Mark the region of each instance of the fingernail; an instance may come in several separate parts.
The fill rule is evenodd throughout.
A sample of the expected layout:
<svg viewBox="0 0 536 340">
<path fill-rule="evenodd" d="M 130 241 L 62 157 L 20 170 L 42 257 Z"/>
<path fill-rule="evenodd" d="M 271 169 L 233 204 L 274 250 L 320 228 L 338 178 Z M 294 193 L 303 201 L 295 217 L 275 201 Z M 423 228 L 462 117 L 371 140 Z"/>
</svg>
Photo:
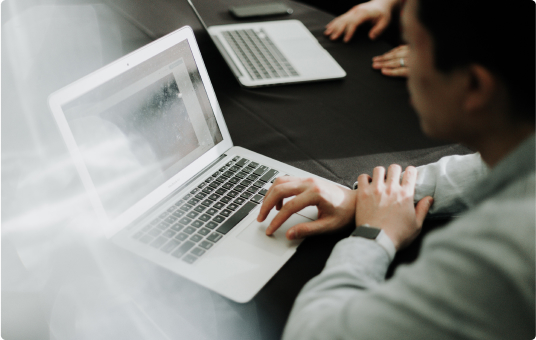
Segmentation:
<svg viewBox="0 0 536 340">
<path fill-rule="evenodd" d="M 296 234 L 294 229 L 290 229 L 292 230 L 289 230 L 288 234 L 288 238 L 291 240 L 295 238 Z"/>
</svg>

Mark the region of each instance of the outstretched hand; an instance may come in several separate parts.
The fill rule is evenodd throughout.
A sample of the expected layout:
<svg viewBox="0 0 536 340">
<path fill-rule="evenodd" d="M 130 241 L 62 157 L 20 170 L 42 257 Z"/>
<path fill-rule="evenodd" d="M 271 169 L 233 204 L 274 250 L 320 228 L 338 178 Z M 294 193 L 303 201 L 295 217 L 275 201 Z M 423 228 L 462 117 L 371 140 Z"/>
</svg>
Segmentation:
<svg viewBox="0 0 536 340">
<path fill-rule="evenodd" d="M 338 229 L 353 221 L 355 214 L 355 191 L 349 190 L 323 180 L 312 178 L 300 178 L 285 176 L 277 179 L 266 194 L 257 219 L 260 222 L 264 221 L 274 207 L 280 211 L 271 222 L 266 231 L 267 236 L 272 234 L 293 214 L 310 205 L 318 207 L 318 219 L 310 222 L 297 224 L 289 229 L 286 234 L 287 240 L 300 239 L 308 236 Z M 284 204 L 283 199 L 295 196 Z"/>
<path fill-rule="evenodd" d="M 428 196 L 419 201 L 415 207 L 414 202 L 414 195 L 417 172 L 415 168 L 410 166 L 406 170 L 400 183 L 401 167 L 395 164 L 390 166 L 386 177 L 384 167 L 376 167 L 373 172 L 372 182 L 369 183 L 370 177 L 362 174 L 358 178 L 359 187 L 357 191 L 356 216 L 356 225 L 368 224 L 375 227 L 383 229 L 398 250 L 408 245 L 417 237 L 421 230 L 423 222 L 433 202 L 433 198 Z"/>
<path fill-rule="evenodd" d="M 352 37 L 359 26 L 367 22 L 372 24 L 373 26 L 369 33 L 370 39 L 374 40 L 386 29 L 391 21 L 392 10 L 397 5 L 397 0 L 373 0 L 355 6 L 347 12 L 331 21 L 326 27 L 324 34 L 334 41 L 344 34 L 343 42 L 348 42 Z"/>
</svg>

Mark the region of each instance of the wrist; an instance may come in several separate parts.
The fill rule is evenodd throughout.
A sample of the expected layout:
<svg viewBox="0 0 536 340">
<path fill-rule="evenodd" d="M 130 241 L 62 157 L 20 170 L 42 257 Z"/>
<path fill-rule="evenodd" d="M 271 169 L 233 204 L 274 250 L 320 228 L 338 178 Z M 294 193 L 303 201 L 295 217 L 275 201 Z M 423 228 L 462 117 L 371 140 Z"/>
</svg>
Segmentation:
<svg viewBox="0 0 536 340">
<path fill-rule="evenodd" d="M 356 227 L 353 233 L 352 231 L 351 237 L 361 237 L 375 242 L 383 248 L 386 252 L 388 256 L 390 261 L 392 261 L 396 253 L 396 248 L 392 240 L 383 230 L 379 228 L 373 227 L 367 224 L 363 224 Z"/>
</svg>

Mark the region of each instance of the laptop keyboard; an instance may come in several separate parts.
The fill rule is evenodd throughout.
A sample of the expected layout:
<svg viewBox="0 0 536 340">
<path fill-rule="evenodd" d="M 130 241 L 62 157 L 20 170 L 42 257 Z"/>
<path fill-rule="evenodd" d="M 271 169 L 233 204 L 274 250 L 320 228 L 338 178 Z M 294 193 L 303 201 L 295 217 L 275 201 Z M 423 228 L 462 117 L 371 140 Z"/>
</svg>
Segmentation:
<svg viewBox="0 0 536 340">
<path fill-rule="evenodd" d="M 257 31 L 252 29 L 241 30 L 223 31 L 222 34 L 242 63 L 252 79 L 266 79 L 292 77 L 300 75 L 296 71 L 263 30 Z"/>
<path fill-rule="evenodd" d="M 163 212 L 158 217 L 135 233 L 132 237 L 161 251 L 183 260 L 188 263 L 193 263 L 219 241 L 256 207 L 261 203 L 267 190 L 263 188 L 270 180 L 272 183 L 279 171 L 237 156 L 223 167 L 209 176 L 188 194 L 178 200 Z"/>
</svg>

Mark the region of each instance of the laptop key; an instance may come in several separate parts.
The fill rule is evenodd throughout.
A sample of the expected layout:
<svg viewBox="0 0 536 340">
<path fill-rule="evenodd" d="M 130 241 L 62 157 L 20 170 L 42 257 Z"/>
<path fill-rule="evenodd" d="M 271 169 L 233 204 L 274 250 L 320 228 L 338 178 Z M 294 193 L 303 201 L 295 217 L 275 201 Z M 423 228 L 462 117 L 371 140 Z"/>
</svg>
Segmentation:
<svg viewBox="0 0 536 340">
<path fill-rule="evenodd" d="M 184 227 L 183 225 L 177 223 L 173 225 L 172 225 L 170 229 L 175 231 L 177 232 L 181 231 Z"/>
<path fill-rule="evenodd" d="M 242 167 L 249 162 L 249 160 L 244 158 L 240 159 L 236 164 L 237 166 L 241 166 Z"/>
<path fill-rule="evenodd" d="M 207 241 L 208 240 L 215 243 L 215 242 L 219 241 L 222 237 L 222 235 L 215 232 L 213 233 L 207 237 Z"/>
<path fill-rule="evenodd" d="M 252 202 L 258 203 L 258 204 L 262 202 L 263 196 L 258 194 L 256 195 L 252 198 L 251 199 Z"/>
<path fill-rule="evenodd" d="M 241 158 L 239 156 L 235 156 L 232 160 L 232 161 L 236 161 Z"/>
<path fill-rule="evenodd" d="M 152 229 L 152 230 L 148 232 L 148 234 L 154 237 L 156 237 L 160 235 L 162 231 L 160 230 L 161 229 L 156 228 Z"/>
<path fill-rule="evenodd" d="M 224 207 L 225 204 L 224 204 L 220 202 L 216 202 L 218 203 L 214 204 L 213 208 L 218 209 L 222 209 L 220 208 Z"/>
<path fill-rule="evenodd" d="M 152 238 L 154 237 L 150 237 L 152 236 L 145 234 L 147 235 L 142 236 L 139 240 L 140 241 L 143 243 L 147 244 L 154 239 Z"/>
<path fill-rule="evenodd" d="M 221 202 L 224 204 L 226 204 L 230 202 L 232 198 L 225 196 L 227 197 L 223 197 L 220 199 L 220 203 Z"/>
<path fill-rule="evenodd" d="M 242 185 L 237 185 L 233 190 L 240 192 L 243 192 L 241 191 L 245 190 L 246 187 Z"/>
<path fill-rule="evenodd" d="M 213 219 L 214 222 L 220 223 L 224 221 L 225 219 L 225 218 L 219 215 L 217 217 L 216 215 Z"/>
<path fill-rule="evenodd" d="M 252 196 L 252 193 L 249 192 L 247 191 L 243 193 L 239 196 L 245 199 L 247 199 Z"/>
<path fill-rule="evenodd" d="M 175 240 L 176 239 L 180 241 L 183 241 L 187 239 L 188 238 L 188 234 L 183 233 L 179 233 L 179 234 L 175 236 Z"/>
<path fill-rule="evenodd" d="M 195 243 L 194 243 L 190 241 L 186 241 L 175 250 L 172 254 L 174 256 L 179 258 L 181 257 L 192 248 L 195 246 Z"/>
<path fill-rule="evenodd" d="M 198 257 L 203 255 L 205 252 L 206 251 L 200 248 L 195 248 L 190 252 L 194 255 L 198 256 Z"/>
<path fill-rule="evenodd" d="M 259 164 L 260 163 L 252 162 L 247 165 L 252 168 L 256 168 Z"/>
<path fill-rule="evenodd" d="M 257 192 L 258 188 L 254 186 L 252 186 L 248 188 L 247 191 L 248 192 L 252 193 L 253 194 Z"/>
<path fill-rule="evenodd" d="M 241 179 L 242 178 L 236 177 L 232 177 L 234 178 L 230 178 L 229 181 L 229 182 L 234 184 L 238 183 Z"/>
<path fill-rule="evenodd" d="M 163 244 L 167 242 L 168 239 L 165 237 L 161 236 L 159 237 L 153 241 L 150 245 L 151 246 L 155 248 L 160 248 Z"/>
<path fill-rule="evenodd" d="M 192 219 L 196 218 L 199 214 L 199 213 L 195 211 L 192 211 L 190 212 L 186 215 L 187 217 Z"/>
<path fill-rule="evenodd" d="M 166 253 L 169 253 L 174 249 L 182 243 L 178 240 L 172 239 L 161 248 L 160 250 Z"/>
<path fill-rule="evenodd" d="M 191 219 L 187 217 L 183 217 L 180 221 L 179 219 L 179 223 L 184 224 L 182 225 L 186 225 L 190 223 L 191 221 Z"/>
<path fill-rule="evenodd" d="M 230 210 L 226 209 L 222 211 L 221 210 L 220 214 L 226 217 L 227 217 L 233 212 Z"/>
<path fill-rule="evenodd" d="M 173 238 L 171 237 L 175 236 L 176 232 L 172 230 L 167 230 L 161 235 L 168 238 Z"/>
<path fill-rule="evenodd" d="M 192 198 L 188 201 L 188 205 L 189 204 L 193 206 L 194 206 L 198 203 L 199 203 L 200 200 L 196 198 Z"/>
<path fill-rule="evenodd" d="M 244 199 L 240 197 L 236 199 L 232 202 L 239 205 L 242 205 L 245 201 L 245 199 Z"/>
<path fill-rule="evenodd" d="M 224 195 L 227 191 L 229 189 L 220 188 L 216 190 L 216 193 L 220 195 Z"/>
<path fill-rule="evenodd" d="M 266 182 L 267 182 L 280 172 L 276 171 L 278 170 L 271 169 L 265 173 L 259 180 Z"/>
<path fill-rule="evenodd" d="M 194 209 L 194 211 L 201 213 L 207 208 L 207 207 L 203 205 L 198 205 L 200 206 L 196 206 Z"/>
<path fill-rule="evenodd" d="M 213 243 L 209 242 L 205 240 L 206 241 L 202 241 L 199 245 L 199 247 L 203 248 L 207 250 L 211 248 L 213 245 Z"/>
<path fill-rule="evenodd" d="M 210 230 L 206 228 L 203 228 L 199 230 L 198 233 L 199 234 L 203 236 L 205 236 L 209 234 L 210 232 Z"/>
<path fill-rule="evenodd" d="M 168 222 L 163 222 L 163 221 L 156 226 L 156 227 L 161 230 L 164 230 L 168 228 L 170 224 L 166 223 Z"/>
<path fill-rule="evenodd" d="M 174 206 L 169 207 L 167 210 L 167 212 L 171 213 L 177 209 L 177 207 L 173 205 Z"/>
<path fill-rule="evenodd" d="M 186 255 L 183 259 L 183 261 L 184 261 L 190 264 L 193 264 L 198 258 L 190 254 Z"/>
<path fill-rule="evenodd" d="M 203 224 L 204 223 L 198 220 L 197 220 L 193 222 L 192 221 L 191 226 L 192 226 L 196 228 L 198 228 L 202 226 Z"/>
<path fill-rule="evenodd" d="M 211 229 L 213 229 L 218 226 L 218 224 L 214 222 L 211 221 L 209 222 L 204 226 Z"/>
<path fill-rule="evenodd" d="M 164 212 L 160 214 L 159 217 L 163 219 L 164 218 L 168 216 L 170 214 L 168 212 Z"/>
<path fill-rule="evenodd" d="M 203 237 L 197 234 L 193 235 L 192 235 L 189 240 L 196 243 L 200 241 L 200 239 L 201 241 Z"/>
<path fill-rule="evenodd" d="M 196 230 L 196 229 L 190 226 L 189 226 L 187 227 L 186 227 L 184 231 L 185 233 L 190 235 L 194 233 Z"/>
<path fill-rule="evenodd" d="M 173 216 L 169 216 L 165 219 L 165 223 L 166 222 L 170 224 L 174 223 L 177 219 L 177 218 Z"/>
<path fill-rule="evenodd" d="M 190 210 L 193 206 L 189 204 L 185 203 L 187 204 L 182 205 L 180 208 L 181 210 L 186 211 Z"/>
<path fill-rule="evenodd" d="M 178 211 L 175 211 L 172 215 L 178 218 L 182 217 L 185 213 L 185 212 L 181 210 L 176 210 Z"/>
<path fill-rule="evenodd" d="M 207 214 L 201 214 L 203 215 L 199 216 L 199 220 L 204 221 L 202 222 L 206 222 L 211 219 L 211 216 Z"/>
<path fill-rule="evenodd" d="M 244 172 L 240 172 L 236 174 L 235 173 L 235 177 L 241 178 L 241 179 L 245 178 L 248 174 Z"/>
<path fill-rule="evenodd" d="M 256 204 L 251 202 L 247 202 L 241 208 L 216 230 L 217 231 L 223 234 L 226 234 L 233 228 L 248 215 L 251 210 L 257 206 Z"/>
<path fill-rule="evenodd" d="M 236 210 L 237 207 L 238 209 L 238 204 L 234 203 L 232 203 L 228 205 L 227 208 L 232 210 Z"/>
<path fill-rule="evenodd" d="M 207 199 L 202 202 L 200 203 L 203 205 L 209 207 L 207 206 L 213 205 L 211 204 L 215 202 L 211 201 L 213 200 Z"/>
<path fill-rule="evenodd" d="M 211 215 L 212 216 L 216 214 L 219 211 L 213 208 L 211 208 L 207 210 L 206 213 L 207 214 Z"/>
<path fill-rule="evenodd" d="M 258 194 L 264 196 L 265 196 L 268 190 L 269 189 L 261 189 Z"/>
</svg>

